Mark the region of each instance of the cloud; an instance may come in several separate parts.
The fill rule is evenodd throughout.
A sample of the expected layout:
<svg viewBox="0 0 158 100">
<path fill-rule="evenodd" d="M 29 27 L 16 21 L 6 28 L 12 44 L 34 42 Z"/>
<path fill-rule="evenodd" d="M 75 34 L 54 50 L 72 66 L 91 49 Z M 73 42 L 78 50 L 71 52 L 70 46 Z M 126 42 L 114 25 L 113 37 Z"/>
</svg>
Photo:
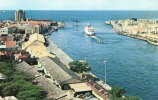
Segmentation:
<svg viewBox="0 0 158 100">
<path fill-rule="evenodd" d="M 158 1 L 158 0 L 0 0 L 0 8 L 1 10 L 5 9 L 10 10 L 20 9 L 29 10 L 158 10 L 158 5 L 157 7 Z"/>
</svg>

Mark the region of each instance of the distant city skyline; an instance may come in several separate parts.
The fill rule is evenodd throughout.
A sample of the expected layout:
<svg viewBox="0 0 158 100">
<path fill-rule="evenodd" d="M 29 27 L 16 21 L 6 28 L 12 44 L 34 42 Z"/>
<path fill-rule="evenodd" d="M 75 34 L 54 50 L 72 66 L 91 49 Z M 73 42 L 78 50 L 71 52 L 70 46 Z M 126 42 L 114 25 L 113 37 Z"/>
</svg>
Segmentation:
<svg viewBox="0 0 158 100">
<path fill-rule="evenodd" d="M 30 10 L 158 10 L 158 0 L 0 0 L 0 10 L 15 10 L 19 9 Z"/>
</svg>

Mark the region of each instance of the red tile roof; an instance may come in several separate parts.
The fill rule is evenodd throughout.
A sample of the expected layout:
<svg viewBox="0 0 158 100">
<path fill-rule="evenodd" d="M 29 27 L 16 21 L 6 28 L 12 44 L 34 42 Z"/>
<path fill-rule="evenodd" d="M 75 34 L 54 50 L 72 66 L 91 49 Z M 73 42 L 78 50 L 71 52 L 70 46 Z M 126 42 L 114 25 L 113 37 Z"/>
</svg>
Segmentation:
<svg viewBox="0 0 158 100">
<path fill-rule="evenodd" d="M 36 19 L 36 21 L 51 21 L 48 19 Z"/>
<path fill-rule="evenodd" d="M 23 56 L 19 56 L 19 59 L 26 58 L 29 56 L 23 55 Z"/>
<path fill-rule="evenodd" d="M 9 47 L 16 47 L 16 41 L 6 41 L 6 45 L 7 49 Z"/>
<path fill-rule="evenodd" d="M 33 23 L 29 23 L 29 25 L 33 26 L 40 25 L 40 23 L 35 23 L 37 22 Z"/>
<path fill-rule="evenodd" d="M 1 52 L 5 55 L 7 55 L 20 54 L 20 52 L 22 56 L 29 56 L 29 53 L 23 50 L 7 50 L 5 51 L 0 51 Z"/>
<path fill-rule="evenodd" d="M 12 41 L 13 39 L 13 37 L 10 37 L 6 36 L 8 37 L 2 36 L 0 37 L 0 41 L 4 41 L 6 37 L 6 41 Z"/>
</svg>

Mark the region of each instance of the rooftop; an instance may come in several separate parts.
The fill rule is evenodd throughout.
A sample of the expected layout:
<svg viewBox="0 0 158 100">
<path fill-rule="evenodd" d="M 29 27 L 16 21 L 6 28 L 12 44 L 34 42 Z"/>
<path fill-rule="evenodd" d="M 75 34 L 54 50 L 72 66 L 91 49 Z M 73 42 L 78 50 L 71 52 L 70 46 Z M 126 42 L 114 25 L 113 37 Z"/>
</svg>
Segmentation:
<svg viewBox="0 0 158 100">
<path fill-rule="evenodd" d="M 1 36 L 0 39 L 0 41 L 13 41 L 13 37 L 5 36 Z"/>
<path fill-rule="evenodd" d="M 58 99 L 66 96 L 66 93 L 59 88 L 55 85 L 48 80 L 50 79 L 48 79 L 43 76 L 40 76 L 42 75 L 31 66 L 26 63 L 27 62 L 23 62 L 21 63 L 20 63 L 16 65 L 16 69 L 23 71 L 29 74 L 30 74 L 35 77 L 35 80 L 39 86 L 43 88 L 45 92 L 46 90 L 47 94 L 47 98 L 51 98 Z"/>
<path fill-rule="evenodd" d="M 44 43 L 45 41 L 44 37 L 43 36 L 43 35 L 36 33 L 31 35 L 30 34 L 29 41 L 25 42 L 22 44 L 23 48 L 24 49 L 25 49 L 35 41 L 38 41 Z"/>
<path fill-rule="evenodd" d="M 76 84 L 70 84 L 70 87 L 76 92 L 81 92 L 92 91 L 91 87 L 86 84 L 87 83 L 78 83 Z"/>
<path fill-rule="evenodd" d="M 6 47 L 16 47 L 16 41 L 6 41 Z"/>
<path fill-rule="evenodd" d="M 44 57 L 39 59 L 38 60 L 46 70 L 46 71 L 54 77 L 60 84 L 65 84 L 63 83 L 67 84 L 68 82 L 68 84 L 73 83 L 77 83 L 81 82 L 79 77 L 70 70 L 68 69 L 64 66 L 60 66 L 53 61 L 48 57 Z"/>
</svg>

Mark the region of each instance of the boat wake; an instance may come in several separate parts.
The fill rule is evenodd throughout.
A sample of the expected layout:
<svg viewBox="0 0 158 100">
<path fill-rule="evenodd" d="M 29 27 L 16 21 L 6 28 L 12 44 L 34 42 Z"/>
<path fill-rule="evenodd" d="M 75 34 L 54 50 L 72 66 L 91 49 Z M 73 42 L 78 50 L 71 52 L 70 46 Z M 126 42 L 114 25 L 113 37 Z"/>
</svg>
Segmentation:
<svg viewBox="0 0 158 100">
<path fill-rule="evenodd" d="M 89 36 L 92 38 L 96 40 L 98 40 L 96 41 L 100 44 L 110 44 L 110 42 L 106 42 L 99 40 L 99 38 L 95 36 Z"/>
</svg>

